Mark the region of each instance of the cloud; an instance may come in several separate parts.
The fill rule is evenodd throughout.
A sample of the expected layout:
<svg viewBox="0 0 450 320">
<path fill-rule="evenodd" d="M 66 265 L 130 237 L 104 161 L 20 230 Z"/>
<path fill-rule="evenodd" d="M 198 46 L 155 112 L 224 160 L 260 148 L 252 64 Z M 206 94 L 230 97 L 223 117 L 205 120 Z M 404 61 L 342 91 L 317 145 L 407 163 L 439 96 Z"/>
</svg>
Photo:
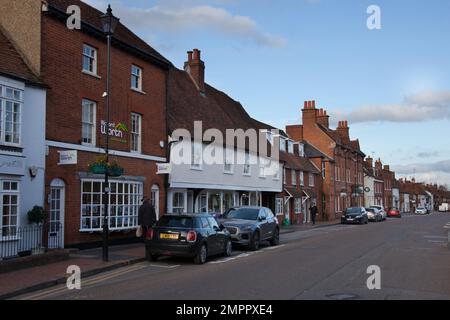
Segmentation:
<svg viewBox="0 0 450 320">
<path fill-rule="evenodd" d="M 450 91 L 425 91 L 414 95 L 406 96 L 401 104 L 374 105 L 364 106 L 349 112 L 336 111 L 331 113 L 334 119 L 346 119 L 352 123 L 377 122 L 421 122 L 435 120 L 450 119 Z"/>
<path fill-rule="evenodd" d="M 423 173 L 432 172 L 439 172 L 450 173 L 450 160 L 444 160 L 439 162 L 429 163 L 420 163 L 401 165 L 393 166 L 396 173 L 403 174 Z"/>
<path fill-rule="evenodd" d="M 433 152 L 419 152 L 417 155 L 418 158 L 430 158 L 437 157 L 441 154 L 437 151 Z"/>
<path fill-rule="evenodd" d="M 157 32 L 179 34 L 188 34 L 193 31 L 213 31 L 218 34 L 252 41 L 257 44 L 262 46 L 278 48 L 286 45 L 286 39 L 280 36 L 273 35 L 263 30 L 251 17 L 245 16 L 235 15 L 222 8 L 209 5 L 191 5 L 157 4 L 153 6 L 145 8 L 130 7 L 122 1 L 114 1 L 114 12 L 128 26 L 134 30 L 157 33 Z M 102 0 L 88 0 L 87 2 L 99 8 L 106 7 L 106 2 Z"/>
</svg>

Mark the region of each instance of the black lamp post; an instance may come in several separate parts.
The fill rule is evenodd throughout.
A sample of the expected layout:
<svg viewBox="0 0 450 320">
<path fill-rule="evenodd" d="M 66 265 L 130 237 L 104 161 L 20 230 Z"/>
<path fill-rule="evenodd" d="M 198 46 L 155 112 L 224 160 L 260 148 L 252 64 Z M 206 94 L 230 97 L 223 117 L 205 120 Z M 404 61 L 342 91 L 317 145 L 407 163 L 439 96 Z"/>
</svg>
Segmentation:
<svg viewBox="0 0 450 320">
<path fill-rule="evenodd" d="M 105 146 L 106 162 L 109 163 L 109 132 L 110 110 L 110 84 L 111 62 L 111 39 L 118 24 L 119 19 L 113 16 L 111 7 L 109 4 L 106 14 L 101 16 L 101 20 L 103 31 L 107 37 L 107 72 L 106 91 L 104 95 L 106 98 L 106 142 Z M 104 204 L 103 225 L 103 261 L 108 261 L 108 246 L 109 224 L 109 191 L 110 193 L 108 174 L 108 166 L 105 171 L 103 200 Z"/>
</svg>

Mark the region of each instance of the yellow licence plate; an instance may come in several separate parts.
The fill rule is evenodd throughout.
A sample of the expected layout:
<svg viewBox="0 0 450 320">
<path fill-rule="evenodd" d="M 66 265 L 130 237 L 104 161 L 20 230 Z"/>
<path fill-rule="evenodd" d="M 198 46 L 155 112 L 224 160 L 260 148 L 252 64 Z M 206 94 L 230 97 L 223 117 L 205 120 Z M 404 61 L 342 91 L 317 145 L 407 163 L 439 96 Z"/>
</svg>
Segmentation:
<svg viewBox="0 0 450 320">
<path fill-rule="evenodd" d="M 160 239 L 167 239 L 178 240 L 179 236 L 178 234 L 171 234 L 161 233 L 160 235 Z"/>
</svg>

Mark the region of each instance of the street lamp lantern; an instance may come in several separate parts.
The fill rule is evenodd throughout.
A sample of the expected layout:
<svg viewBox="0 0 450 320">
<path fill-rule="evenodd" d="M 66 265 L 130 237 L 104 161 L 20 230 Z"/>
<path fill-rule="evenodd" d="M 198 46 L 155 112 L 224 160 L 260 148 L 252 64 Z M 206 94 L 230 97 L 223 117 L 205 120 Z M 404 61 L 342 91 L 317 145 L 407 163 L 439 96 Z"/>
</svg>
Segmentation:
<svg viewBox="0 0 450 320">
<path fill-rule="evenodd" d="M 106 130 L 105 147 L 106 162 L 109 163 L 109 136 L 110 114 L 110 101 L 111 73 L 111 39 L 119 22 L 118 18 L 113 16 L 111 7 L 109 4 L 106 14 L 101 16 L 101 21 L 103 30 L 107 38 L 107 68 L 106 87 L 106 91 L 104 95 L 105 99 Z M 103 261 L 108 261 L 109 259 L 108 249 L 109 225 L 109 179 L 108 174 L 109 176 L 108 164 L 105 173 L 104 180 L 103 201 L 104 205 L 103 220 Z"/>
<path fill-rule="evenodd" d="M 108 35 L 110 35 L 114 34 L 116 28 L 120 20 L 120 19 L 116 17 L 112 14 L 112 10 L 110 5 L 108 5 L 108 8 L 106 14 L 102 15 L 100 19 L 102 24 L 103 32 Z"/>
</svg>

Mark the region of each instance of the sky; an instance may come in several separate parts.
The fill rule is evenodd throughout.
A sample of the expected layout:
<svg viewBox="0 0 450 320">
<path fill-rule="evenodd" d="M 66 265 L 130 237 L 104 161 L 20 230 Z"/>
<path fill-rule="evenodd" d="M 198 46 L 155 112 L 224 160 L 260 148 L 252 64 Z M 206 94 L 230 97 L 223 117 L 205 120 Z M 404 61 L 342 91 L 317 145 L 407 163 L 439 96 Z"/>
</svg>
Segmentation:
<svg viewBox="0 0 450 320">
<path fill-rule="evenodd" d="M 186 51 L 199 48 L 206 65 L 205 78 L 207 82 L 241 103 L 252 117 L 280 128 L 301 122 L 301 109 L 305 100 L 316 100 L 316 106 L 326 109 L 331 116 L 332 126 L 340 120 L 348 120 L 351 138 L 360 140 L 362 151 L 395 169 L 397 177 L 414 177 L 419 181 L 446 184 L 450 187 L 450 95 L 450 1 L 442 0 L 196 0 L 83 0 L 101 10 L 110 2 L 114 13 L 128 27 L 181 69 L 186 58 Z M 373 12 L 367 13 L 369 5 L 377 5 L 380 10 L 381 29 L 369 29 L 366 22 Z"/>
</svg>

